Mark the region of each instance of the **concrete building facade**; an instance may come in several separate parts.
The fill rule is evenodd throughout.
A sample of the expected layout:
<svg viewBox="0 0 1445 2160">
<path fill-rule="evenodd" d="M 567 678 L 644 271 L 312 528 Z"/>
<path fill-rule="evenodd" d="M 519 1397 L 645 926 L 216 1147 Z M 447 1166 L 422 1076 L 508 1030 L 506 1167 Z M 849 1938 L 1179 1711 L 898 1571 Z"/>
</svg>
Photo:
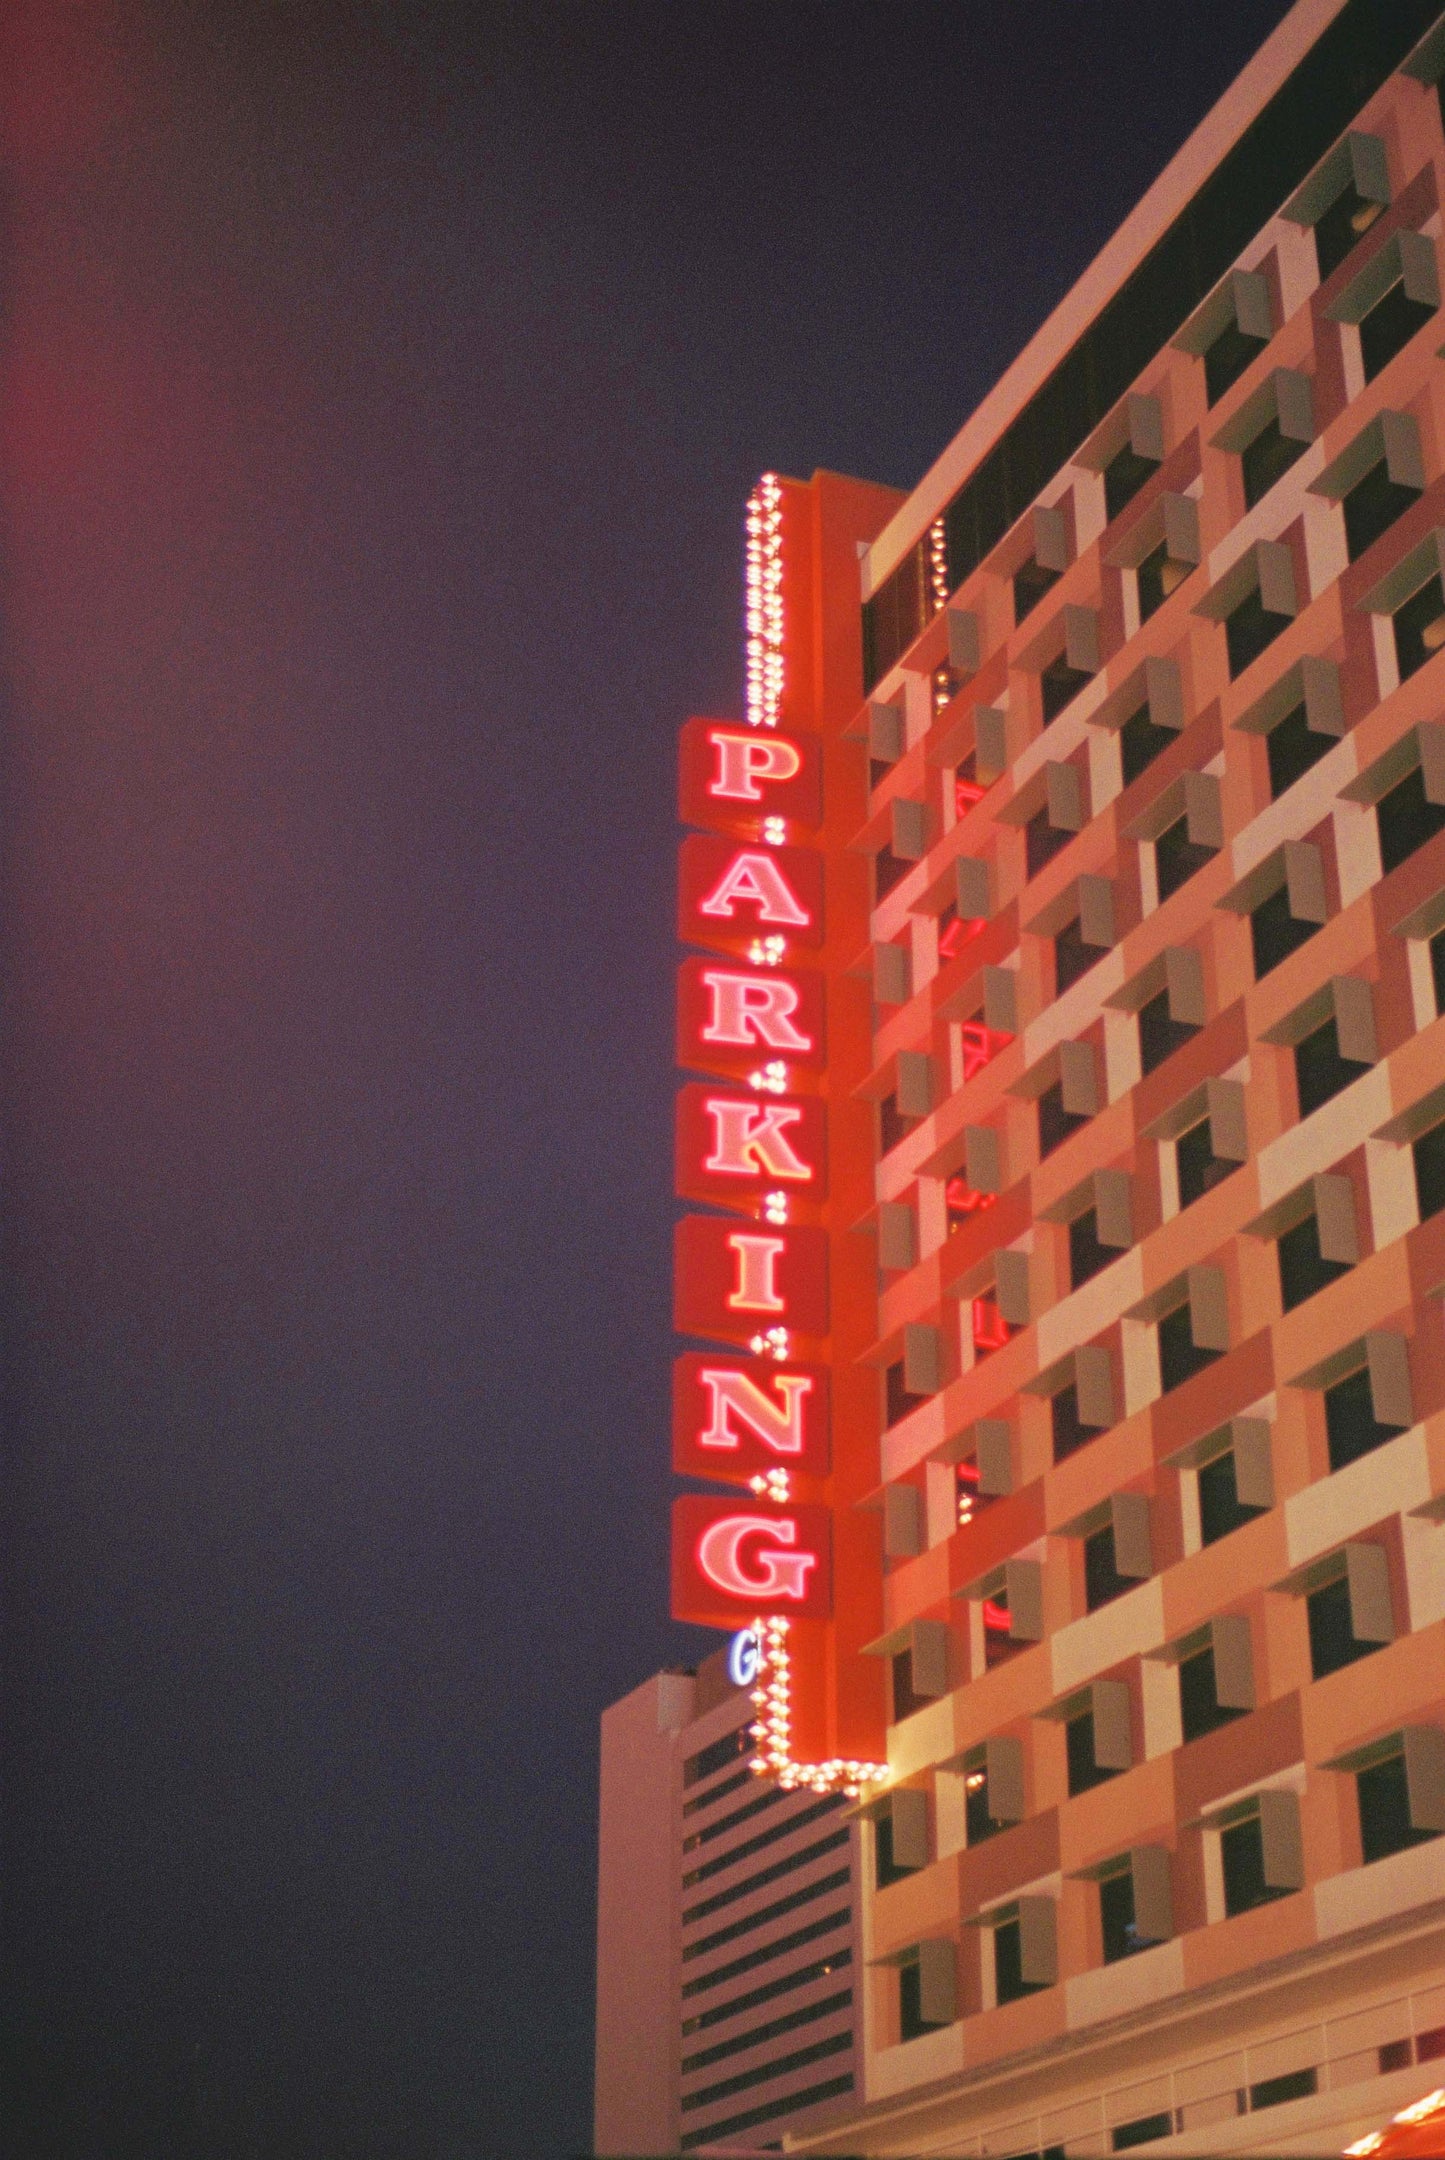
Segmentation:
<svg viewBox="0 0 1445 2160">
<path fill-rule="evenodd" d="M 859 2097 L 857 2038 L 861 2007 L 857 1920 L 859 1834 L 843 1795 L 785 1791 L 753 1774 L 752 1693 L 729 1680 L 725 1649 L 693 1671 L 658 1674 L 603 1714 L 594 2151 L 601 2156 L 778 2149 L 784 2130 L 822 2127 Z"/>
<path fill-rule="evenodd" d="M 853 844 L 872 861 L 878 1328 L 884 1628 L 869 1649 L 889 1675 L 888 1776 L 867 1788 L 859 2102 L 826 2131 L 786 2125 L 789 2149 L 894 2155 L 1336 2151 L 1445 2076 L 1445 871 L 1445 321 L 1439 309 L 1445 29 L 1428 5 L 1302 0 L 862 558 L 864 704 L 846 729 L 869 762 L 868 818 Z"/>
</svg>

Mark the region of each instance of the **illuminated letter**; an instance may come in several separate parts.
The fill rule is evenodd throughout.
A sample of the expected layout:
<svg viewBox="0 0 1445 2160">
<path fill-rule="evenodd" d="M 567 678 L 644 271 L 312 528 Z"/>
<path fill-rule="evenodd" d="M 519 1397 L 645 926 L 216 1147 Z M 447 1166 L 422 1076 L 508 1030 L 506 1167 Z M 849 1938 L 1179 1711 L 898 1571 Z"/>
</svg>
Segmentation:
<svg viewBox="0 0 1445 2160">
<path fill-rule="evenodd" d="M 813 1390 L 813 1380 L 805 1375 L 772 1375 L 770 1384 L 784 1398 L 781 1412 L 764 1391 L 738 1370 L 725 1369 L 702 1369 L 697 1377 L 711 1398 L 710 1422 L 698 1436 L 699 1446 L 730 1450 L 739 1446 L 739 1435 L 732 1429 L 730 1419 L 735 1417 L 777 1454 L 802 1454 L 805 1402 Z"/>
<path fill-rule="evenodd" d="M 765 799 L 758 780 L 782 782 L 796 777 L 802 767 L 802 755 L 787 738 L 744 735 L 718 730 L 709 732 L 708 740 L 717 750 L 717 773 L 707 787 L 709 796 L 755 803 Z"/>
<path fill-rule="evenodd" d="M 762 979 L 710 970 L 701 978 L 711 994 L 712 1014 L 701 1032 L 704 1041 L 741 1046 L 760 1044 L 772 1049 L 806 1053 L 814 1048 L 813 1040 L 798 1028 L 791 1017 L 800 1004 L 800 993 L 791 983 L 781 979 Z"/>
<path fill-rule="evenodd" d="M 770 1546 L 757 1549 L 751 1556 L 758 1572 L 744 1572 L 741 1549 L 745 1541 L 755 1536 L 777 1540 L 784 1547 L 797 1543 L 797 1523 L 790 1518 L 728 1517 L 712 1525 L 700 1538 L 696 1549 L 698 1569 L 717 1587 L 733 1597 L 774 1596 L 802 1601 L 807 1597 L 807 1575 L 817 1564 L 817 1554 L 781 1552 Z"/>
<path fill-rule="evenodd" d="M 737 1285 L 726 1301 L 730 1309 L 783 1314 L 787 1309 L 785 1301 L 777 1292 L 775 1281 L 776 1263 L 787 1248 L 784 1238 L 738 1232 L 729 1235 L 726 1241 L 737 1257 Z"/>
<path fill-rule="evenodd" d="M 786 1129 L 802 1121 L 802 1109 L 777 1103 L 765 1107 L 752 1102 L 726 1099 L 708 1099 L 703 1106 L 714 1125 L 714 1147 L 702 1165 L 706 1171 L 746 1177 L 756 1176 L 812 1182 L 815 1169 L 799 1157 L 785 1135 Z"/>
<path fill-rule="evenodd" d="M 698 912 L 704 916 L 731 919 L 739 902 L 756 906 L 758 922 L 806 928 L 813 920 L 793 894 L 773 857 L 761 853 L 741 852 L 736 855 L 712 893 L 698 903 Z"/>
</svg>

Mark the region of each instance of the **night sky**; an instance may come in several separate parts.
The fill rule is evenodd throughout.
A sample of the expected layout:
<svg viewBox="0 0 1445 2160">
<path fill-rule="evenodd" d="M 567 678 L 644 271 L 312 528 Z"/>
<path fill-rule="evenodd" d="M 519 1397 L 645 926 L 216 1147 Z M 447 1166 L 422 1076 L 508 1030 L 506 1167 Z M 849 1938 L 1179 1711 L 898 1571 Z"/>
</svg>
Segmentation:
<svg viewBox="0 0 1445 2160">
<path fill-rule="evenodd" d="M 742 505 L 758 472 L 830 467 L 910 486 L 1284 10 L 1278 0 L 1160 9 L 1154 0 L 472 0 L 7 0 L 0 23 L 0 1897 L 6 2153 L 16 2160 L 531 2160 L 589 2146 L 596 1722 L 605 1703 L 709 1641 L 666 1618 L 674 734 L 685 715 L 739 707 Z"/>
</svg>

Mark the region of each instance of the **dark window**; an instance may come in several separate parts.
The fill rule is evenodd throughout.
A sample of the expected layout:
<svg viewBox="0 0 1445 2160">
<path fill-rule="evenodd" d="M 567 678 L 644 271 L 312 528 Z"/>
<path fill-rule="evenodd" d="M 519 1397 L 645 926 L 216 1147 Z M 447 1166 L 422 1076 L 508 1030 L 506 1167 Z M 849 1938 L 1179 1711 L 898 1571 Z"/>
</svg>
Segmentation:
<svg viewBox="0 0 1445 2160">
<path fill-rule="evenodd" d="M 1037 561 L 1030 559 L 1014 574 L 1013 587 L 1015 625 L 1020 624 L 1038 603 L 1058 581 L 1061 572 L 1041 566 Z"/>
<path fill-rule="evenodd" d="M 1074 836 L 1068 829 L 1055 827 L 1050 821 L 1047 808 L 1040 810 L 1028 820 L 1025 830 L 1027 876 L 1032 879 Z"/>
<path fill-rule="evenodd" d="M 1241 330 L 1237 322 L 1232 318 L 1205 351 L 1204 358 L 1207 403 L 1212 406 L 1241 375 L 1259 353 L 1264 350 L 1267 341 L 1249 335 Z"/>
<path fill-rule="evenodd" d="M 1173 2115 L 1166 2111 L 1113 2126 L 1110 2136 L 1112 2152 L 1119 2152 L 1171 2136 L 1173 2132 Z"/>
<path fill-rule="evenodd" d="M 1420 1217 L 1426 1220 L 1445 1207 L 1445 1123 L 1427 1132 L 1414 1142 L 1412 1151 Z"/>
<path fill-rule="evenodd" d="M 1277 1247 L 1283 1309 L 1289 1312 L 1348 1271 L 1348 1263 L 1324 1259 L 1320 1249 L 1317 1219 L 1312 1213 L 1279 1237 Z"/>
<path fill-rule="evenodd" d="M 1022 1973 L 1021 1925 L 1015 1918 L 994 1928 L 994 1963 L 996 2000 L 1001 2005 L 1039 1991 L 1039 1984 L 1025 1982 Z"/>
<path fill-rule="evenodd" d="M 1232 678 L 1241 674 L 1289 624 L 1291 616 L 1265 608 L 1260 590 L 1256 585 L 1249 591 L 1225 621 L 1229 671 Z"/>
<path fill-rule="evenodd" d="M 1362 1367 L 1325 1391 L 1324 1399 L 1330 1467 L 1332 1473 L 1378 1448 L 1396 1436 L 1402 1428 L 1379 1423 L 1375 1417 L 1368 1367 Z"/>
<path fill-rule="evenodd" d="M 1370 1069 L 1367 1063 L 1344 1058 L 1340 1052 L 1336 1019 L 1332 1017 L 1294 1046 L 1294 1060 L 1300 1117 L 1305 1117 Z"/>
<path fill-rule="evenodd" d="M 1303 440 L 1282 434 L 1277 415 L 1267 423 L 1241 453 L 1241 466 L 1246 504 L 1250 509 L 1257 505 L 1309 445 Z"/>
<path fill-rule="evenodd" d="M 1334 747 L 1336 738 L 1309 728 L 1305 703 L 1299 703 L 1267 734 L 1266 743 L 1272 798 L 1277 799 L 1299 778 Z"/>
<path fill-rule="evenodd" d="M 1198 1347 L 1193 1340 L 1190 1306 L 1186 1303 L 1165 1316 L 1158 1324 L 1158 1341 L 1162 1389 L 1166 1394 L 1181 1385 L 1223 1355 L 1219 1350 Z"/>
<path fill-rule="evenodd" d="M 1138 566 L 1136 575 L 1141 623 L 1149 619 L 1163 603 L 1190 575 L 1194 565 L 1171 558 L 1167 551 L 1167 543 L 1161 542 Z"/>
<path fill-rule="evenodd" d="M 1291 914 L 1288 888 L 1282 884 L 1251 912 L 1250 919 L 1254 970 L 1256 981 L 1271 971 L 1309 939 L 1321 925 Z"/>
<path fill-rule="evenodd" d="M 1125 721 L 1120 731 L 1124 785 L 1129 785 L 1173 742 L 1178 740 L 1177 731 L 1155 725 L 1147 704 L 1142 706 Z"/>
<path fill-rule="evenodd" d="M 1188 1207 L 1240 1166 L 1233 1161 L 1216 1158 L 1212 1149 L 1212 1128 L 1206 1117 L 1180 1136 L 1176 1144 L 1176 1163 L 1180 1208 Z"/>
<path fill-rule="evenodd" d="M 899 1974 L 901 2040 L 905 2042 L 938 2028 L 936 2021 L 926 2020 L 922 2014 L 921 1989 L 921 1967 L 916 1963 L 902 1965 Z"/>
<path fill-rule="evenodd" d="M 1145 457 L 1126 444 L 1114 457 L 1104 471 L 1106 518 L 1110 523 L 1139 491 L 1158 467 L 1158 461 Z"/>
<path fill-rule="evenodd" d="M 1226 1913 L 1231 1917 L 1287 1894 L 1284 1890 L 1268 1885 L 1265 1880 L 1262 1828 L 1257 1814 L 1223 1830 L 1220 1839 Z"/>
<path fill-rule="evenodd" d="M 1112 1963 L 1150 1946 L 1138 1934 L 1135 1923 L 1135 1906 L 1132 1873 L 1126 1869 L 1099 1882 L 1099 1895 L 1104 1963 Z"/>
<path fill-rule="evenodd" d="M 700 1781 L 752 1750 L 752 1725 L 746 1724 L 721 1737 L 685 1761 L 683 1781 L 685 1787 Z"/>
<path fill-rule="evenodd" d="M 986 1770 L 981 1766 L 965 1774 L 966 1841 L 969 1847 L 975 1846 L 996 1834 L 1007 1825 L 995 1819 L 991 1813 Z"/>
<path fill-rule="evenodd" d="M 1142 1072 L 1146 1075 L 1154 1070 L 1199 1031 L 1194 1024 L 1174 1019 L 1170 1011 L 1168 989 L 1160 992 L 1140 1009 L 1138 1017 Z"/>
<path fill-rule="evenodd" d="M 1404 1755 L 1397 1755 L 1357 1773 L 1356 1781 L 1363 1859 L 1366 1864 L 1428 1840 L 1439 1833 L 1415 1828 L 1411 1820 Z"/>
<path fill-rule="evenodd" d="M 1055 968 L 1055 996 L 1060 995 L 1102 958 L 1107 947 L 1085 943 L 1082 938 L 1080 919 L 1076 917 L 1056 935 L 1054 942 Z"/>
<path fill-rule="evenodd" d="M 1430 941 L 1429 948 L 1432 979 L 1437 1015 L 1445 1013 L 1445 930 L 1441 930 Z"/>
<path fill-rule="evenodd" d="M 898 857 L 889 846 L 885 845 L 874 855 L 875 891 L 875 900 L 880 902 L 886 895 L 914 866 L 911 861 Z"/>
<path fill-rule="evenodd" d="M 1387 874 L 1445 828 L 1445 806 L 1431 802 L 1426 797 L 1423 770 L 1417 765 L 1377 802 L 1376 813 L 1382 867 Z"/>
<path fill-rule="evenodd" d="M 899 1111 L 895 1094 L 891 1093 L 879 1103 L 880 1153 L 886 1155 L 914 1130 L 920 1121 Z"/>
<path fill-rule="evenodd" d="M 884 1812 L 874 1821 L 874 1851 L 876 1887 L 880 1890 L 917 1871 L 912 1867 L 899 1864 L 895 1857 L 891 1814 Z"/>
<path fill-rule="evenodd" d="M 1248 2087 L 1249 2107 L 1252 2112 L 1314 2095 L 1318 2088 L 1318 2076 L 1315 2068 L 1307 2068 L 1261 2081 Z"/>
<path fill-rule="evenodd" d="M 1071 667 L 1065 654 L 1060 653 L 1042 672 L 1040 677 L 1044 720 L 1045 726 L 1053 721 L 1092 678 L 1089 672 Z"/>
<path fill-rule="evenodd" d="M 1119 1774 L 1116 1770 L 1102 1767 L 1096 1762 L 1093 1712 L 1086 1712 L 1067 1721 L 1065 1730 L 1069 1795 L 1074 1796 L 1090 1789 Z"/>
<path fill-rule="evenodd" d="M 1436 312 L 1428 303 L 1410 299 L 1402 279 L 1396 281 L 1360 322 L 1359 330 L 1365 379 L 1371 381 Z"/>
<path fill-rule="evenodd" d="M 899 1422 L 927 1398 L 924 1394 L 910 1391 L 905 1384 L 905 1370 L 903 1361 L 899 1360 L 887 1366 L 885 1378 L 885 1421 L 889 1428 Z"/>
<path fill-rule="evenodd" d="M 1099 1240 L 1096 1210 L 1089 1209 L 1069 1223 L 1070 1280 L 1072 1289 L 1077 1289 L 1118 1257 L 1118 1249 L 1104 1246 Z"/>
<path fill-rule="evenodd" d="M 916 1693 L 913 1684 L 913 1664 L 911 1651 L 904 1649 L 890 1658 L 893 1722 L 900 1722 L 935 1699 Z"/>
<path fill-rule="evenodd" d="M 1186 1742 L 1207 1734 L 1245 1714 L 1241 1709 L 1220 1705 L 1217 1695 L 1213 1649 L 1208 1647 L 1180 1661 L 1178 1670 L 1183 1737 Z"/>
<path fill-rule="evenodd" d="M 1420 490 L 1392 481 L 1385 460 L 1381 460 L 1363 476 L 1343 499 L 1348 558 L 1353 562 L 1417 500 Z"/>
<path fill-rule="evenodd" d="M 1381 1643 L 1359 1640 L 1353 1635 L 1348 1578 L 1344 1574 L 1307 1597 L 1308 1628 L 1313 1678 L 1319 1679 L 1350 1664 L 1382 1647 Z"/>
<path fill-rule="evenodd" d="M 1080 1418 L 1076 1386 L 1069 1385 L 1051 1397 L 1051 1415 L 1053 1458 L 1056 1463 L 1063 1461 L 1094 1437 L 1103 1427 L 1084 1424 Z"/>
<path fill-rule="evenodd" d="M 1084 1540 L 1083 1552 L 1084 1562 L 1086 1611 L 1092 1612 L 1136 1586 L 1134 1580 L 1120 1575 L 1117 1569 L 1115 1547 L 1112 1525 L 1106 1524 Z"/>
<path fill-rule="evenodd" d="M 1198 1486 L 1201 1538 L 1204 1545 L 1212 1544 L 1266 1510 L 1241 1503 L 1238 1496 L 1235 1461 L 1232 1452 L 1226 1452 L 1201 1467 L 1198 1473 Z"/>
<path fill-rule="evenodd" d="M 1187 816 L 1181 816 L 1158 836 L 1154 844 L 1158 896 L 1161 903 L 1167 899 L 1212 858 L 1216 850 L 1190 841 Z"/>
<path fill-rule="evenodd" d="M 1047 1157 L 1072 1134 L 1089 1121 L 1084 1115 L 1064 1110 L 1062 1083 L 1057 1082 L 1038 1097 L 1039 1149 L 1041 1159 Z"/>
<path fill-rule="evenodd" d="M 1323 214 L 1314 227 L 1319 274 L 1322 283 L 1342 263 L 1361 237 L 1378 219 L 1384 206 L 1378 202 L 1362 198 L 1351 182 Z"/>
<path fill-rule="evenodd" d="M 877 789 L 892 768 L 893 761 L 870 756 L 869 765 L 869 782 L 870 790 Z"/>
<path fill-rule="evenodd" d="M 1445 644 L 1445 591 L 1438 573 L 1433 576 L 1397 610 L 1392 618 L 1398 670 L 1402 680 L 1408 679 Z"/>
</svg>

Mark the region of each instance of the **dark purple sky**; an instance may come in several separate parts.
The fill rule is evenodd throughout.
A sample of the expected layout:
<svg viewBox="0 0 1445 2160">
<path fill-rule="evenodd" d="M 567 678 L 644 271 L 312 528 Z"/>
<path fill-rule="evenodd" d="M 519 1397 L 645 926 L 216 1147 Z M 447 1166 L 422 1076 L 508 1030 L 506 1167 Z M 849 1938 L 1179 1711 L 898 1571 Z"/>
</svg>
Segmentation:
<svg viewBox="0 0 1445 2160">
<path fill-rule="evenodd" d="M 689 710 L 728 711 L 740 695 L 740 510 L 758 471 L 829 466 L 909 485 L 1278 17 L 1279 0 L 1160 10 L 1153 0 L 589 0 L 205 0 L 11 0 L 0 18 L 0 1332 L 0 1781 L 7 2153 L 26 2160 L 514 2160 L 584 2151 L 589 2137 L 596 1731 L 601 1706 L 698 1642 L 666 1620 L 674 730 Z"/>
</svg>

